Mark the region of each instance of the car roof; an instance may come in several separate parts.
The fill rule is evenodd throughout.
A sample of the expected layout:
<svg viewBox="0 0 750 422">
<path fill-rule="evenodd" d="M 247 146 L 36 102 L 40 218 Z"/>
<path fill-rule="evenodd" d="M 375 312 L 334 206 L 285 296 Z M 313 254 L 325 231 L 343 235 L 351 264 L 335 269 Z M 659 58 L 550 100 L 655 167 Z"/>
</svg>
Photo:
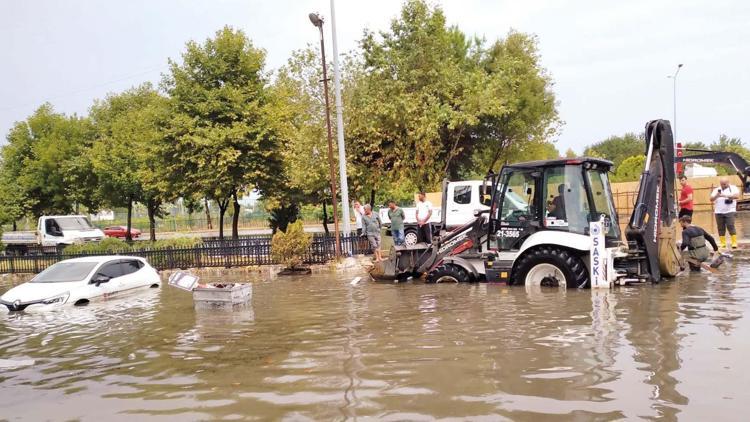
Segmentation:
<svg viewBox="0 0 750 422">
<path fill-rule="evenodd" d="M 89 262 L 100 263 L 107 262 L 112 260 L 121 259 L 136 259 L 145 262 L 145 258 L 135 256 L 113 255 L 106 255 L 102 256 L 89 256 L 69 259 L 59 262 Z"/>
</svg>

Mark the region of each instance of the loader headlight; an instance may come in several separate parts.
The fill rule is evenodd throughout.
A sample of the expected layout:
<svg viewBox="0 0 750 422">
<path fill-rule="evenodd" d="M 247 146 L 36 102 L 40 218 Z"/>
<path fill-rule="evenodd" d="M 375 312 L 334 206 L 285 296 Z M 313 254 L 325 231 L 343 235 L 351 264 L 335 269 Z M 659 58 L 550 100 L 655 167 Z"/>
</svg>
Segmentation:
<svg viewBox="0 0 750 422">
<path fill-rule="evenodd" d="M 46 299 L 45 299 L 41 302 L 46 305 L 54 305 L 52 304 L 61 305 L 63 304 L 68 300 L 69 296 L 69 292 L 65 292 L 64 294 L 53 297 Z"/>
</svg>

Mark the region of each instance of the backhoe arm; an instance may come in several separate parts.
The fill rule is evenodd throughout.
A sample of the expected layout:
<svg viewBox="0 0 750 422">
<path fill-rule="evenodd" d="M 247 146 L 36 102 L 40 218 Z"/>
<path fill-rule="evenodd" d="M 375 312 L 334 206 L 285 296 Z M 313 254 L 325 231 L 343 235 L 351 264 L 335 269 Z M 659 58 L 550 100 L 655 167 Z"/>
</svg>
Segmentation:
<svg viewBox="0 0 750 422">
<path fill-rule="evenodd" d="M 697 149 L 684 148 L 680 151 L 696 154 L 679 156 L 674 158 L 676 162 L 689 163 L 712 164 L 721 164 L 731 167 L 740 178 L 742 182 L 744 193 L 750 193 L 750 165 L 743 157 L 736 153 L 732 152 L 716 151 Z"/>
<path fill-rule="evenodd" d="M 676 243 L 676 223 L 674 190 L 675 178 L 674 163 L 675 159 L 674 144 L 670 123 L 665 120 L 654 120 L 646 124 L 646 161 L 644 170 L 640 177 L 639 188 L 635 206 L 626 231 L 626 237 L 630 245 L 643 252 L 646 264 L 644 269 L 651 281 L 658 282 L 662 276 L 672 277 L 678 273 L 683 265 Z"/>
</svg>

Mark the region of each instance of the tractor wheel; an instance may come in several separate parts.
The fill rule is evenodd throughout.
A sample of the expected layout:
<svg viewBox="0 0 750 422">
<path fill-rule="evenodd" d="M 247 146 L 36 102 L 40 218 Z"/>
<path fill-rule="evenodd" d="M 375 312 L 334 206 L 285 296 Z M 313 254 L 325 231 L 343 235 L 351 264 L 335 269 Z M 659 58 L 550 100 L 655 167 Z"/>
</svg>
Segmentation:
<svg viewBox="0 0 750 422">
<path fill-rule="evenodd" d="M 586 266 L 578 256 L 565 249 L 548 246 L 543 246 L 531 250 L 522 257 L 516 265 L 511 279 L 513 284 L 521 285 L 544 286 L 554 287 L 563 286 L 570 288 L 583 287 L 589 287 L 589 275 Z"/>
<path fill-rule="evenodd" d="M 470 277 L 467 271 L 463 268 L 457 265 L 449 264 L 442 264 L 427 275 L 427 283 L 453 283 L 468 282 L 470 281 Z"/>
<path fill-rule="evenodd" d="M 418 235 L 416 230 L 414 229 L 408 229 L 405 231 L 404 238 L 404 244 L 410 246 L 412 246 L 418 243 Z"/>
</svg>

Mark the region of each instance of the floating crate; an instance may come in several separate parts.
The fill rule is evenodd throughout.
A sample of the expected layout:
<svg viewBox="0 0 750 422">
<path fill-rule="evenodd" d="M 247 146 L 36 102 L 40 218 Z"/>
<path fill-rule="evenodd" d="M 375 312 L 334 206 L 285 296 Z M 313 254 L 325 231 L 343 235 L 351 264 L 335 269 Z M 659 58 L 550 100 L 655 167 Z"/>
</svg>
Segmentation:
<svg viewBox="0 0 750 422">
<path fill-rule="evenodd" d="M 252 295 L 252 288 L 250 283 L 241 283 L 225 284 L 215 283 L 210 285 L 215 287 L 197 287 L 193 289 L 193 296 L 194 304 L 196 309 L 231 309 L 243 306 L 250 302 Z"/>
</svg>

